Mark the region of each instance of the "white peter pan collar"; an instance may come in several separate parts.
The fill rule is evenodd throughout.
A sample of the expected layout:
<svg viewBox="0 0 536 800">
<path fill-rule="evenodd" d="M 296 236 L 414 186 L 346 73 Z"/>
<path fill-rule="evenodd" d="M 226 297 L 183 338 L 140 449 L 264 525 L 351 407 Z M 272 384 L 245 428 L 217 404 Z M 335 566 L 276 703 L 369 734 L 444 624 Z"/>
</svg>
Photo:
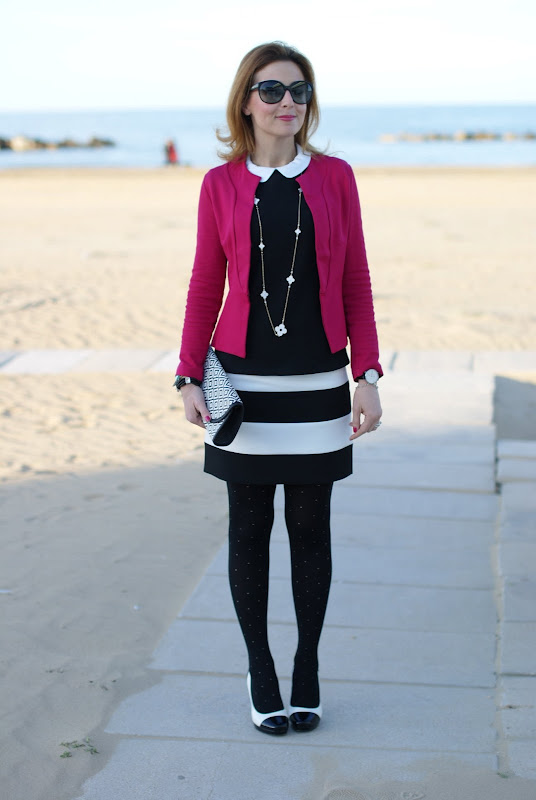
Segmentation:
<svg viewBox="0 0 536 800">
<path fill-rule="evenodd" d="M 251 161 L 251 157 L 248 155 L 246 163 L 247 168 L 251 173 L 260 177 L 262 182 L 266 182 L 271 177 L 275 170 L 279 171 L 285 178 L 292 178 L 302 173 L 308 166 L 311 159 L 311 155 L 304 152 L 301 146 L 296 144 L 297 154 L 293 161 L 283 166 L 275 167 L 258 166 Z"/>
</svg>

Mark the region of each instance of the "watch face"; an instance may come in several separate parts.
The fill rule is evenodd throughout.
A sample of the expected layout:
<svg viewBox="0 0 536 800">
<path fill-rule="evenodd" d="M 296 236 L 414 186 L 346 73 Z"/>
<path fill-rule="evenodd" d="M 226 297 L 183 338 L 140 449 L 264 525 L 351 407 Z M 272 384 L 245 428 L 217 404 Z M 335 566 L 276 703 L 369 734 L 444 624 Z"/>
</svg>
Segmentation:
<svg viewBox="0 0 536 800">
<path fill-rule="evenodd" d="M 365 380 L 369 383 L 376 383 L 380 377 L 378 371 L 372 368 L 367 370 L 364 374 Z"/>
</svg>

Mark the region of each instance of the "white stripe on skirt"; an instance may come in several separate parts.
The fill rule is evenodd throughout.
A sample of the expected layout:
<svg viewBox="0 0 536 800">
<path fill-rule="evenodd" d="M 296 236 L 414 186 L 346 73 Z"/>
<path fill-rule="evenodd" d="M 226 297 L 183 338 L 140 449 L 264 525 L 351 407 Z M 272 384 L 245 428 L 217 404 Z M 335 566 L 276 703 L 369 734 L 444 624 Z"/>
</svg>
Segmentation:
<svg viewBox="0 0 536 800">
<path fill-rule="evenodd" d="M 341 368 L 332 371 L 314 374 L 298 375 L 268 376 L 228 373 L 228 377 L 237 391 L 268 392 L 293 392 L 323 390 L 336 388 L 346 383 L 348 379 L 346 368 Z"/>
<path fill-rule="evenodd" d="M 246 422 L 242 424 L 237 435 L 231 444 L 218 449 L 230 452 L 253 455 L 316 454 L 336 451 L 349 446 L 351 414 L 343 417 L 319 422 L 295 423 L 278 423 Z M 215 446 L 207 433 L 204 441 L 210 445 Z"/>
</svg>

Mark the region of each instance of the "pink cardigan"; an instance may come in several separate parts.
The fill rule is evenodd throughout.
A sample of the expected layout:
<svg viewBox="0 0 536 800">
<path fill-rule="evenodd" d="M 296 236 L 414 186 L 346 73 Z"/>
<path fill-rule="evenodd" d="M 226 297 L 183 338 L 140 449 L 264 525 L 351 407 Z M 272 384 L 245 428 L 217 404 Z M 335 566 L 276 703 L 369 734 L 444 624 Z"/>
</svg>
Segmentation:
<svg viewBox="0 0 536 800">
<path fill-rule="evenodd" d="M 246 340 L 250 306 L 248 287 L 251 254 L 250 223 L 256 189 L 260 178 L 249 172 L 244 162 L 230 162 L 210 170 L 204 178 L 199 201 L 197 247 L 188 293 L 180 356 L 177 373 L 202 380 L 204 359 L 210 342 L 218 349 L 242 357 L 246 356 Z M 296 178 L 314 219 L 317 264 L 319 272 L 321 316 L 331 352 L 342 350 L 350 340 L 352 375 L 357 377 L 370 367 L 382 372 L 378 359 L 378 346 L 369 273 L 364 242 L 358 193 L 352 168 L 345 162 L 335 157 L 322 156 L 312 158 L 307 170 Z M 226 275 L 229 289 L 213 336 L 224 293 Z"/>
</svg>

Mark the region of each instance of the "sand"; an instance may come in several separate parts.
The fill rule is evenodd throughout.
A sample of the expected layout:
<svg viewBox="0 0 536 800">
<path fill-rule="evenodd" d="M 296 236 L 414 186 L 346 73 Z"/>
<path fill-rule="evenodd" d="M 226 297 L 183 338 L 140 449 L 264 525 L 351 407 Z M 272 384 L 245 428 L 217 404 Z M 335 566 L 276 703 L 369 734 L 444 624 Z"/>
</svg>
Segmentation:
<svg viewBox="0 0 536 800">
<path fill-rule="evenodd" d="M 151 653 L 225 536 L 225 486 L 201 473 L 202 432 L 183 421 L 180 401 L 166 373 L 70 373 L 50 376 L 0 375 L 0 499 L 2 506 L 0 601 L 5 622 L 0 642 L 2 724 L 0 782 L 7 800 L 70 800 L 90 773 L 102 767 L 108 754 L 77 751 L 71 759 L 60 759 L 61 742 L 97 736 L 119 700 L 152 680 L 146 668 Z M 178 348 L 182 314 L 195 241 L 196 206 L 202 170 L 32 170 L 3 173 L 0 200 L 0 350 L 40 348 Z M 378 169 L 357 171 L 382 349 L 536 350 L 534 286 L 536 195 L 536 169 Z M 517 401 L 516 386 L 534 404 L 533 376 L 503 376 L 497 387 L 503 429 L 521 438 L 532 433 L 511 410 Z"/>
<path fill-rule="evenodd" d="M 172 347 L 177 343 L 195 239 L 196 205 L 202 171 L 185 169 L 166 171 L 22 171 L 3 174 L 0 204 L 2 268 L 0 303 L 3 348 L 53 347 Z M 382 349 L 536 349 L 536 323 L 532 290 L 534 236 L 536 169 L 470 170 L 357 170 Z"/>
</svg>

